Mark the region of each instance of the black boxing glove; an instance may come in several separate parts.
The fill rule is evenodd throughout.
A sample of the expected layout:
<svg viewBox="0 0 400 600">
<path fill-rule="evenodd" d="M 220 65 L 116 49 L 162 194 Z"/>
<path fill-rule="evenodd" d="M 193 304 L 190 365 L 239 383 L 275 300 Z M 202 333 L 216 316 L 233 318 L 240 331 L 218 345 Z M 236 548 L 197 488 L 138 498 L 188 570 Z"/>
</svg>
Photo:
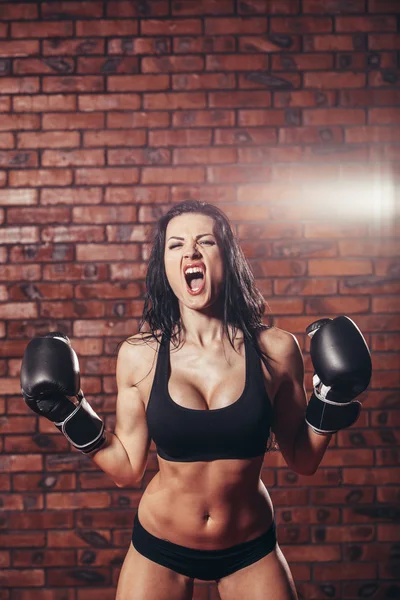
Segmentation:
<svg viewBox="0 0 400 600">
<path fill-rule="evenodd" d="M 341 429 L 351 426 L 358 418 L 361 408 L 361 403 L 354 399 L 365 390 L 369 384 L 371 378 L 372 366 L 370 353 L 364 337 L 353 321 L 345 316 L 340 316 L 333 319 L 321 319 L 308 326 L 306 332 L 311 338 L 310 353 L 315 372 L 313 378 L 314 391 L 307 406 L 306 415 L 306 421 L 316 433 L 324 435 L 336 432 Z"/>
<path fill-rule="evenodd" d="M 36 337 L 30 341 L 25 350 L 22 362 L 20 377 L 22 396 L 31 410 L 53 422 L 74 447 L 85 453 L 89 453 L 99 449 L 106 442 L 104 424 L 86 400 L 80 387 L 80 378 L 78 358 L 71 345 L 67 336 L 58 332 L 51 332 L 43 337 Z"/>
</svg>

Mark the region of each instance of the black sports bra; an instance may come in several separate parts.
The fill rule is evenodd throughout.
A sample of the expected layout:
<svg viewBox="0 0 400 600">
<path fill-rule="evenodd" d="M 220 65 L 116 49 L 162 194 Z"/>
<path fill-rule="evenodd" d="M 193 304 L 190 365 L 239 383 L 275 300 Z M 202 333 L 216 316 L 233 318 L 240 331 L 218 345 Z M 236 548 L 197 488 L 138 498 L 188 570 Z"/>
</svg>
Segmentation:
<svg viewBox="0 0 400 600">
<path fill-rule="evenodd" d="M 182 462 L 207 461 L 222 459 L 235 459 L 256 457 L 265 453 L 270 430 L 272 415 L 272 407 L 265 389 L 260 359 L 255 349 L 245 337 L 246 376 L 244 389 L 238 400 L 232 404 L 218 409 L 206 410 L 186 408 L 173 401 L 168 391 L 168 383 L 170 372 L 169 341 L 163 336 L 159 350 L 154 378 L 146 413 L 149 434 L 156 444 L 158 455 L 165 460 Z"/>
</svg>

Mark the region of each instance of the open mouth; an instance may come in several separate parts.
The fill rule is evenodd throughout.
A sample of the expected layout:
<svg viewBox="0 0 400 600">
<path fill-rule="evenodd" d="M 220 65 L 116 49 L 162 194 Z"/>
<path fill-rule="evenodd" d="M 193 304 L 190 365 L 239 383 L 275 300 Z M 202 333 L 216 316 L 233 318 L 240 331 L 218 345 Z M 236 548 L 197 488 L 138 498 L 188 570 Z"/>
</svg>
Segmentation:
<svg viewBox="0 0 400 600">
<path fill-rule="evenodd" d="M 190 267 L 185 270 L 185 278 L 188 292 L 193 295 L 198 294 L 204 289 L 205 283 L 205 274 L 203 269 L 199 267 Z"/>
</svg>

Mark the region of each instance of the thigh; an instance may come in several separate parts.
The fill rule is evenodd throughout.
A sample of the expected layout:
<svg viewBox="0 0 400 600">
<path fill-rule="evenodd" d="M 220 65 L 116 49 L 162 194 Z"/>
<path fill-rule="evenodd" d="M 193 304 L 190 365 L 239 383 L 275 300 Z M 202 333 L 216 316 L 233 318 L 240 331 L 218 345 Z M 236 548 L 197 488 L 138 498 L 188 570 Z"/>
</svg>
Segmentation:
<svg viewBox="0 0 400 600">
<path fill-rule="evenodd" d="M 192 600 L 194 580 L 190 578 L 175 572 L 150 560 L 139 553 L 131 544 L 122 566 L 119 578 L 116 596 L 116 600 Z"/>
<path fill-rule="evenodd" d="M 244 598 L 254 600 L 298 600 L 294 582 L 287 562 L 278 544 L 274 550 L 256 562 L 237 571 L 219 580 L 217 584 L 221 600 L 243 600 Z"/>
</svg>

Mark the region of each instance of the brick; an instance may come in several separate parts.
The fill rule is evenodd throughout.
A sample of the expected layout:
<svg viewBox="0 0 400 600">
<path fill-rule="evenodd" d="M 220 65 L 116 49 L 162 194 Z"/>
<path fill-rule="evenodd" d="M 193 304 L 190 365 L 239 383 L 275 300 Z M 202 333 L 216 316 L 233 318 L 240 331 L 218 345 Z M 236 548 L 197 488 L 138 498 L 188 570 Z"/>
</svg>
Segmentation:
<svg viewBox="0 0 400 600">
<path fill-rule="evenodd" d="M 36 246 L 32 245 L 23 247 L 19 246 L 12 247 L 10 251 L 10 261 L 19 263 L 21 262 L 46 261 L 46 262 L 53 261 L 67 261 L 72 260 L 73 252 L 72 245 L 49 245 Z M 26 229 L 32 229 L 37 230 L 37 228 L 23 228 Z M 38 240 L 38 234 L 36 231 L 36 237 Z"/>
<path fill-rule="evenodd" d="M 26 456 L 23 455 L 19 456 L 17 454 L 9 455 L 3 455 L 0 459 L 1 466 L 3 471 L 6 472 L 16 473 L 21 472 L 41 471 L 43 463 L 43 459 L 41 455 L 37 454 L 33 454 Z"/>
<path fill-rule="evenodd" d="M 230 92 L 211 92 L 209 95 L 209 106 L 213 108 L 234 108 L 257 107 L 266 107 L 271 106 L 271 94 L 267 91 L 232 91 Z"/>
<path fill-rule="evenodd" d="M 91 281 L 96 280 L 103 280 L 107 278 L 108 274 L 108 265 L 95 265 L 79 264 L 81 265 L 61 263 L 62 264 L 50 265 L 44 265 L 43 274 L 43 280 L 58 281 L 75 281 L 87 280 Z M 78 354 L 82 353 L 82 349 L 77 346 L 76 349 Z M 73 235 L 78 227 L 73 228 Z M 100 240 L 104 242 L 104 237 Z M 93 241 L 89 237 L 89 241 Z"/>
<path fill-rule="evenodd" d="M 40 125 L 40 117 L 37 115 L 23 114 L 18 115 L 0 115 L 0 131 L 17 130 L 22 130 L 39 129 Z"/>
<path fill-rule="evenodd" d="M 192 55 L 194 56 L 187 55 L 183 56 L 173 56 L 151 57 L 144 57 L 141 61 L 141 73 L 166 73 L 170 72 L 174 73 L 181 72 L 187 72 L 200 71 L 204 69 L 204 61 L 203 57 Z"/>
<path fill-rule="evenodd" d="M 43 82 L 42 86 L 44 92 L 54 93 L 63 92 L 88 92 L 92 91 L 96 92 L 100 92 L 104 91 L 104 77 L 87 75 L 83 76 L 76 76 L 73 75 L 62 77 L 54 76 L 42 77 Z"/>
<path fill-rule="evenodd" d="M 302 147 L 295 147 L 287 148 L 283 147 L 279 148 L 273 147 L 274 148 L 262 147 L 247 147 L 247 148 L 238 148 L 238 163 L 256 163 L 263 164 L 267 162 L 273 163 L 288 162 L 300 162 L 303 160 L 304 152 Z"/>
<path fill-rule="evenodd" d="M 249 71 L 267 69 L 269 64 L 268 61 L 268 57 L 258 54 L 251 55 L 233 54 L 230 55 L 216 54 L 214 55 L 207 55 L 206 60 L 206 69 L 210 71 L 236 71 L 251 70 Z"/>
<path fill-rule="evenodd" d="M 41 274 L 41 270 L 40 265 L 2 265 L 0 268 L 0 281 L 7 281 L 7 282 L 20 280 L 25 281 L 34 281 L 40 279 Z M 10 342 L 9 354 L 6 354 L 11 358 L 13 356 L 12 352 L 16 351 L 12 345 L 14 342 Z M 22 356 L 22 352 L 17 354 Z M 18 348 L 18 344 L 14 347 Z M 5 344 L 4 340 L 2 343 Z"/>
<path fill-rule="evenodd" d="M 80 261 L 97 261 L 124 260 L 137 260 L 139 257 L 139 248 L 134 244 L 130 244 L 121 245 L 115 244 L 111 245 L 103 244 L 77 244 L 76 248 L 77 258 Z"/>
<path fill-rule="evenodd" d="M 328 294 L 337 294 L 337 281 L 332 278 L 314 278 L 312 279 L 288 278 L 286 279 L 277 279 L 274 283 L 274 294 L 279 295 L 294 295 L 317 296 Z"/>
<path fill-rule="evenodd" d="M 34 167 L 38 167 L 38 154 L 34 152 L 2 151 L 0 149 L 0 167 L 4 168 L 18 166 L 23 168 Z"/>
<path fill-rule="evenodd" d="M 205 18 L 205 31 L 206 35 L 234 34 L 234 35 L 255 34 L 259 34 L 266 33 L 267 29 L 267 21 L 259 18 L 243 17 L 235 17 L 231 18 L 227 17 L 228 18 Z"/>
<path fill-rule="evenodd" d="M 371 261 L 366 259 L 354 260 L 355 259 L 347 260 L 339 259 L 333 260 L 309 259 L 309 271 L 310 275 L 315 276 L 334 275 L 332 276 L 361 275 L 367 275 L 372 273 L 372 266 Z"/>
<path fill-rule="evenodd" d="M 181 19 L 164 19 L 160 20 L 150 19 L 143 20 L 141 23 L 141 29 L 140 33 L 143 35 L 202 35 L 202 23 L 200 19 L 187 19 L 183 18 Z"/>
<path fill-rule="evenodd" d="M 87 303 L 81 302 L 69 302 L 65 301 L 61 302 L 50 302 L 42 301 L 40 305 L 40 317 L 44 318 L 71 319 L 79 318 L 84 315 L 89 318 L 97 318 L 104 317 L 105 313 L 105 306 L 103 301 L 97 301 L 99 302 L 92 301 Z"/>
<path fill-rule="evenodd" d="M 36 6 L 30 4 L 24 3 L 20 3 L 17 5 L 13 5 L 12 3 L 3 4 L 2 13 L 2 20 L 20 20 L 29 19 L 29 20 L 38 18 L 38 10 Z"/>
<path fill-rule="evenodd" d="M 133 264 L 127 264 L 123 263 L 119 265 L 113 264 L 110 269 L 110 276 L 111 280 L 124 280 L 139 279 L 144 280 L 146 276 L 147 270 L 147 263 Z M 112 241 L 111 238 L 113 236 L 110 236 L 110 241 Z M 130 314 L 129 316 L 135 316 Z"/>
<path fill-rule="evenodd" d="M 217 36 L 179 37 L 173 38 L 173 50 L 175 54 L 184 53 L 219 53 L 232 52 L 236 49 L 235 36 L 228 36 L 221 35 Z"/>
<path fill-rule="evenodd" d="M 299 73 L 276 72 L 272 75 L 268 74 L 266 71 L 251 71 L 247 73 L 239 73 L 239 88 L 244 89 L 265 89 L 265 88 L 274 90 L 289 89 L 297 88 L 301 87 L 301 77 Z"/>
<path fill-rule="evenodd" d="M 364 15 L 355 17 L 351 16 L 337 16 L 335 19 L 336 32 L 347 32 L 351 33 L 355 31 L 370 32 L 378 31 L 376 32 L 396 31 L 396 20 L 395 16 L 384 15 L 378 16 L 368 16 Z"/>
<path fill-rule="evenodd" d="M 344 106 L 370 106 L 397 105 L 400 100 L 400 94 L 399 90 L 391 89 L 367 89 L 365 90 L 345 90 L 340 93 L 340 104 Z"/>
<path fill-rule="evenodd" d="M 172 75 L 172 87 L 176 90 L 194 90 L 203 89 L 207 90 L 212 89 L 234 89 L 236 86 L 236 81 L 233 73 L 199 73 L 195 74 L 188 74 Z"/>
<path fill-rule="evenodd" d="M 353 125 L 360 125 L 365 124 L 366 120 L 365 110 L 359 109 L 353 109 L 332 108 L 328 109 L 304 109 L 303 113 L 304 125 L 346 125 L 348 124 Z"/>
<path fill-rule="evenodd" d="M 272 70 L 284 71 L 289 70 L 331 70 L 334 66 L 334 58 L 332 54 L 323 53 L 315 54 L 310 53 L 298 54 L 281 53 L 278 55 L 272 55 Z"/>
<path fill-rule="evenodd" d="M 9 176 L 9 185 L 13 187 L 20 187 L 29 186 L 33 187 L 50 186 L 64 186 L 72 184 L 72 171 L 65 169 L 66 170 L 58 169 L 40 169 L 38 170 L 17 171 L 19 170 L 10 171 Z"/>
<path fill-rule="evenodd" d="M 42 128 L 45 130 L 73 130 L 84 129 L 88 130 L 93 129 L 102 129 L 104 126 L 104 114 L 99 112 L 95 112 L 91 113 L 56 113 L 44 114 L 42 120 Z M 74 135 L 78 135 L 76 131 Z"/>
<path fill-rule="evenodd" d="M 397 0 L 369 0 L 368 8 L 369 12 L 374 13 L 381 13 L 392 12 L 396 14 L 398 9 L 398 5 Z"/>
<path fill-rule="evenodd" d="M 123 168 L 105 168 L 101 169 L 97 168 L 77 168 L 75 175 L 76 183 L 79 185 L 95 185 L 124 184 L 139 183 L 139 170 L 132 168 L 127 169 Z"/>
<path fill-rule="evenodd" d="M 130 55 L 153 54 L 160 55 L 170 53 L 171 49 L 171 39 L 166 37 L 148 38 L 137 37 L 135 38 L 125 38 L 123 39 L 119 38 L 108 40 L 108 55 L 119 54 Z"/>
<path fill-rule="evenodd" d="M 57 38 L 50 40 L 42 40 L 43 56 L 71 56 L 83 54 L 87 55 L 96 54 L 104 54 L 105 50 L 105 40 L 97 38 L 90 38 L 85 40 L 75 39 L 68 39 Z"/>
<path fill-rule="evenodd" d="M 152 234 L 151 226 L 139 225 L 131 223 L 133 224 L 113 225 L 107 225 L 106 229 L 107 241 L 114 242 L 121 242 L 125 241 L 130 242 L 145 242 L 151 240 L 151 232 Z M 133 268 L 132 264 L 128 265 L 120 265 L 122 269 L 124 267 Z"/>
<path fill-rule="evenodd" d="M 365 8 L 365 0 L 347 0 L 345 3 L 340 0 L 326 0 L 322 3 L 318 0 L 303 0 L 303 13 L 329 13 L 339 14 L 342 13 L 351 13 L 364 12 Z"/>
<path fill-rule="evenodd" d="M 311 34 L 304 36 L 304 50 L 307 52 L 348 51 L 360 50 L 354 37 L 350 35 L 342 34 L 338 34 L 312 35 Z"/>
<path fill-rule="evenodd" d="M 111 92 L 140 91 L 163 90 L 169 89 L 169 76 L 162 74 L 146 74 L 142 75 L 120 75 L 116 76 L 112 75 L 108 75 L 108 90 Z"/>
<path fill-rule="evenodd" d="M 398 73 L 392 70 L 387 70 L 383 71 L 376 71 L 368 73 L 368 85 L 375 87 L 393 86 L 398 80 Z"/>
<path fill-rule="evenodd" d="M 106 224 L 115 222 L 120 223 L 135 222 L 137 219 L 137 210 L 135 206 L 112 206 L 96 207 L 94 212 L 92 207 L 81 207 L 79 206 L 72 209 L 72 218 L 73 222 L 78 223 Z"/>
<path fill-rule="evenodd" d="M 207 168 L 207 179 L 208 183 L 228 183 L 232 182 L 239 183 L 243 183 L 257 181 L 269 181 L 271 176 L 271 168 L 268 166 L 237 165 L 235 166 L 212 166 Z"/>
<path fill-rule="evenodd" d="M 83 493 L 78 492 L 66 493 L 47 493 L 47 508 L 51 510 L 62 510 L 66 508 L 70 509 L 97 508 L 105 508 L 109 506 L 110 502 L 109 494 L 105 492 L 90 492 L 86 491 Z M 51 547 L 51 543 L 48 545 Z"/>
<path fill-rule="evenodd" d="M 30 38 L 69 37 L 73 35 L 73 23 L 69 21 L 53 22 L 55 21 L 40 21 L 42 22 L 22 23 L 11 23 L 11 37 L 16 38 Z"/>
<path fill-rule="evenodd" d="M 56 94 L 54 95 L 17 96 L 13 97 L 13 110 L 16 112 L 43 112 L 74 111 L 76 108 L 76 98 L 74 95 L 62 94 Z"/>
<path fill-rule="evenodd" d="M 271 14 L 297 14 L 300 9 L 299 0 L 246 0 L 246 2 L 241 3 L 238 7 L 239 13 L 252 14 L 262 14 L 266 13 Z"/>
<path fill-rule="evenodd" d="M 77 226 L 67 225 L 69 226 L 45 227 L 42 229 L 41 236 L 42 241 L 55 243 L 74 242 L 79 242 L 83 240 L 90 242 L 99 242 L 104 241 L 104 232 L 102 227 L 94 226 Z M 96 216 L 97 214 L 97 208 L 96 210 Z"/>
<path fill-rule="evenodd" d="M 181 185 L 179 186 L 172 186 L 171 191 L 171 198 L 172 202 L 180 202 L 188 198 L 197 199 L 201 201 L 209 202 L 222 203 L 227 202 L 231 203 L 235 201 L 236 195 L 234 186 L 217 186 L 213 185 L 191 186 Z"/>
<path fill-rule="evenodd" d="M 74 549 L 68 550 L 58 549 L 56 553 L 50 549 L 48 550 L 37 551 L 27 550 L 18 550 L 14 552 L 13 561 L 13 567 L 29 567 L 39 565 L 42 567 L 53 567 L 57 566 L 68 567 L 74 567 L 76 562 Z"/>
<path fill-rule="evenodd" d="M 134 186 L 130 187 L 124 186 L 120 186 L 115 188 L 109 187 L 106 189 L 105 196 L 105 202 L 113 204 L 129 203 L 138 204 L 159 204 L 168 203 L 169 197 L 169 190 L 167 186 Z"/>
<path fill-rule="evenodd" d="M 205 181 L 205 170 L 201 167 L 144 167 L 142 170 L 142 177 L 141 184 L 147 184 L 162 183 L 166 184 L 193 183 L 201 183 Z"/>
<path fill-rule="evenodd" d="M 169 14 L 169 4 L 167 0 L 160 0 L 150 1 L 144 10 L 140 5 L 133 3 L 128 0 L 117 0 L 107 5 L 107 16 L 123 18 L 121 17 L 143 17 L 144 14 L 150 14 L 153 16 L 165 16 Z"/>
<path fill-rule="evenodd" d="M 173 16 L 178 15 L 180 16 L 185 15 L 214 14 L 233 14 L 234 10 L 234 0 L 220 0 L 217 2 L 214 0 L 205 0 L 199 5 L 196 0 L 187 0 L 183 3 L 176 0 L 172 2 L 171 11 Z"/>
<path fill-rule="evenodd" d="M 62 147 L 74 147 L 79 146 L 79 132 L 54 131 L 56 132 L 43 132 L 21 133 L 17 134 L 18 147 L 26 149 L 35 148 Z"/>
<path fill-rule="evenodd" d="M 243 36 L 239 38 L 239 52 L 249 53 L 258 52 L 266 53 L 275 52 L 280 52 L 283 50 L 293 52 L 300 52 L 302 49 L 301 36 L 291 36 L 279 34 L 270 35 L 266 36 Z"/>
<path fill-rule="evenodd" d="M 308 314 L 350 314 L 368 313 L 370 309 L 370 302 L 368 298 L 364 297 L 347 297 L 345 298 L 342 297 L 338 298 L 312 298 L 306 300 L 306 308 L 305 312 Z"/>
<path fill-rule="evenodd" d="M 8 223 L 13 224 L 33 224 L 56 223 L 68 223 L 70 219 L 70 212 L 68 208 L 61 207 L 45 208 L 40 207 L 30 208 L 22 207 L 24 208 L 8 208 Z"/>
<path fill-rule="evenodd" d="M 126 337 L 126 331 L 137 331 L 139 320 L 135 319 L 113 320 L 109 318 L 105 320 L 75 320 L 73 325 L 74 329 L 74 334 L 78 337 L 95 337 L 99 335 L 109 337 L 117 336 L 119 340 Z"/>
<path fill-rule="evenodd" d="M 3 96 L 0 100 L 0 112 L 10 112 L 11 108 L 11 97 Z M 1 136 L 0 137 L 0 144 L 5 144 L 2 140 L 3 135 Z"/>
<path fill-rule="evenodd" d="M 95 111 L 124 110 L 135 110 L 140 108 L 140 96 L 137 94 L 94 94 L 86 95 L 82 94 L 78 96 L 78 102 L 79 110 L 91 112 Z"/>
<path fill-rule="evenodd" d="M 49 150 L 45 150 L 42 155 L 42 165 L 46 167 L 52 167 L 85 166 L 103 166 L 105 163 L 105 156 L 103 150 L 86 150 L 67 150 L 63 151 Z"/>
<path fill-rule="evenodd" d="M 339 143 L 343 142 L 344 137 L 342 128 L 333 126 L 334 127 L 311 127 L 302 127 L 280 128 L 279 131 L 279 144 L 322 144 Z"/>
<path fill-rule="evenodd" d="M 173 153 L 173 164 L 207 164 L 230 163 L 235 163 L 237 158 L 236 155 L 236 150 L 232 148 L 186 148 L 184 149 L 176 149 Z"/>
<path fill-rule="evenodd" d="M 368 123 L 378 125 L 381 124 L 396 124 L 400 123 L 400 108 L 391 108 L 372 108 L 368 110 Z"/>
<path fill-rule="evenodd" d="M 123 36 L 138 35 L 138 21 L 126 18 L 121 20 L 107 19 L 108 20 L 101 19 L 85 21 L 76 21 L 75 25 L 76 29 L 76 35 L 79 37 L 85 37 L 87 36 L 94 37 L 98 36 L 103 37 L 113 36 L 114 35 Z"/>
<path fill-rule="evenodd" d="M 83 137 L 83 145 L 86 147 L 102 147 L 117 146 L 121 147 L 126 146 L 132 147 L 133 146 L 144 146 L 147 142 L 147 137 L 145 129 L 134 129 L 128 130 L 127 128 L 122 136 L 121 131 L 103 130 L 84 132 Z"/>
<path fill-rule="evenodd" d="M 251 127 L 266 126 L 275 127 L 287 124 L 286 123 L 285 118 L 285 111 L 281 110 L 267 109 L 269 110 L 244 110 L 238 110 L 238 125 L 244 127 Z M 248 132 L 249 140 L 251 142 L 251 130 L 242 130 L 242 139 L 237 141 L 245 142 L 245 133 Z M 272 129 L 270 129 L 270 140 L 272 141 L 276 140 L 276 132 Z M 226 135 L 231 130 L 227 129 L 225 130 L 219 130 L 222 136 Z M 240 133 L 239 129 L 232 130 Z M 265 132 L 269 132 L 266 128 Z"/>
<path fill-rule="evenodd" d="M 16 77 L 10 78 L 2 77 L 2 94 L 13 94 L 38 93 L 40 84 L 38 77 Z"/>
<path fill-rule="evenodd" d="M 271 17 L 270 22 L 270 31 L 274 33 L 290 33 L 296 34 L 313 33 L 327 33 L 333 31 L 333 25 L 331 17 L 309 17 L 297 16 L 295 17 Z"/>
<path fill-rule="evenodd" d="M 147 148 L 145 149 L 129 149 L 125 150 L 121 149 L 109 150 L 107 152 L 107 164 L 110 166 L 136 164 L 171 164 L 171 150 L 163 148 Z"/>
<path fill-rule="evenodd" d="M 182 93 L 178 92 L 168 93 L 144 94 L 143 103 L 144 109 L 155 110 L 170 110 L 187 109 L 206 108 L 206 96 L 204 92 L 186 92 Z"/>
<path fill-rule="evenodd" d="M 61 189 L 57 188 L 53 189 L 49 188 L 41 190 L 40 203 L 44 205 L 61 204 L 99 204 L 102 200 L 102 190 L 98 188 L 83 187 L 85 188 L 73 187 L 75 188 Z"/>
<path fill-rule="evenodd" d="M 400 136 L 400 126 L 376 126 L 368 125 L 370 126 L 351 127 L 345 129 L 345 138 L 347 143 L 369 143 L 396 142 Z"/>
<path fill-rule="evenodd" d="M 106 115 L 106 124 L 107 128 L 112 129 L 148 128 L 169 127 L 170 125 L 170 116 L 168 112 L 161 111 L 157 112 L 111 112 Z"/>
<path fill-rule="evenodd" d="M 350 72 L 346 73 L 329 72 L 321 73 L 308 72 L 304 74 L 304 86 L 321 89 L 339 88 L 337 89 L 364 87 L 366 84 L 366 75 L 363 73 Z"/>
<path fill-rule="evenodd" d="M 80 17 L 85 16 L 91 18 L 98 18 L 102 16 L 103 8 L 100 1 L 85 1 L 84 3 L 76 1 L 67 1 L 69 2 L 61 1 L 55 7 L 53 2 L 43 2 L 41 6 L 41 14 L 43 19 L 52 19 L 72 17 Z"/>
<path fill-rule="evenodd" d="M 94 57 L 77 58 L 77 74 L 83 74 L 102 73 L 106 75 L 117 73 L 139 73 L 139 61 L 137 57 L 126 57 L 122 58 L 118 57 L 114 58 Z"/>
<path fill-rule="evenodd" d="M 0 57 L 5 57 L 30 56 L 39 53 L 40 48 L 38 40 L 18 40 L 8 41 L 0 40 Z"/>
<path fill-rule="evenodd" d="M 43 569 L 8 569 L 3 571 L 3 574 L 0 578 L 0 583 L 15 588 L 16 586 L 27 587 L 43 587 L 45 579 Z"/>
<path fill-rule="evenodd" d="M 379 239 L 375 240 L 339 240 L 339 251 L 342 256 L 392 256 L 394 257 L 399 255 L 400 245 L 400 240 L 386 240 Z"/>
<path fill-rule="evenodd" d="M 209 110 L 205 111 L 197 110 L 180 111 L 174 112 L 172 116 L 173 120 L 172 124 L 175 127 L 199 127 L 220 126 L 218 127 L 233 126 L 235 123 L 235 112 L 232 110 Z"/>
<path fill-rule="evenodd" d="M 13 70 L 16 75 L 45 74 L 52 74 L 60 72 L 65 73 L 71 73 L 74 69 L 74 63 L 73 59 L 66 58 L 62 59 L 51 59 L 43 62 L 41 59 L 29 58 L 24 58 L 22 59 L 14 59 L 13 64 Z"/>
<path fill-rule="evenodd" d="M 332 563 L 328 565 L 316 564 L 315 566 L 314 573 L 315 581 L 321 581 L 325 582 L 328 580 L 335 580 L 342 581 L 358 579 L 374 579 L 377 575 L 377 566 L 374 562 L 364 563 L 359 562 L 357 565 L 360 569 L 354 568 L 356 566 L 349 563 L 337 562 L 339 563 Z"/>
<path fill-rule="evenodd" d="M 389 33 L 385 34 L 369 34 L 368 38 L 370 50 L 388 50 L 392 51 L 400 49 L 400 38 L 398 34 L 394 33 Z"/>
<path fill-rule="evenodd" d="M 209 129 L 174 129 L 172 130 L 158 130 L 149 132 L 149 142 L 150 146 L 174 146 L 172 147 L 181 146 L 210 146 L 212 131 Z"/>
</svg>

